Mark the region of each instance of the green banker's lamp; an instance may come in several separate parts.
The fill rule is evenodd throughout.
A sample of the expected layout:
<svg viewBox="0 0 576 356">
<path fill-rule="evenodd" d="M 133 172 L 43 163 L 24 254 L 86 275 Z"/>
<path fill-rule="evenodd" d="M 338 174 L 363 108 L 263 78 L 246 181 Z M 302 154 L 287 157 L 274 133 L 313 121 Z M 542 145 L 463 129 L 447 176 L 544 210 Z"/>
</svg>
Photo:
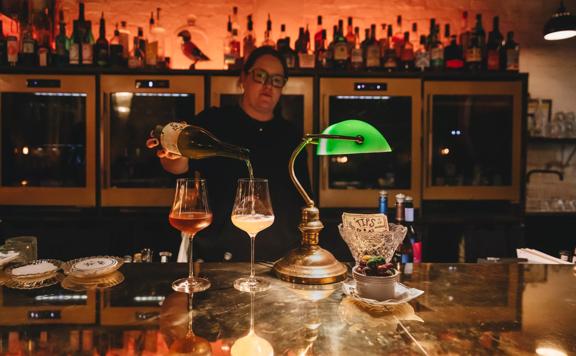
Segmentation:
<svg viewBox="0 0 576 356">
<path fill-rule="evenodd" d="M 274 272 L 281 279 L 292 283 L 309 284 L 325 284 L 339 282 L 346 278 L 347 270 L 345 265 L 341 263 L 329 252 L 319 246 L 319 233 L 324 227 L 319 218 L 319 210 L 315 206 L 314 202 L 302 187 L 295 174 L 294 167 L 295 160 L 301 151 L 309 144 L 317 144 L 317 155 L 334 155 L 390 152 L 391 148 L 386 140 L 378 130 L 369 124 L 359 120 L 346 120 L 330 126 L 320 134 L 306 134 L 297 148 L 293 151 L 289 164 L 289 175 L 296 188 L 305 201 L 306 206 L 302 208 L 300 228 L 302 239 L 300 247 L 292 250 L 274 265 Z"/>
</svg>

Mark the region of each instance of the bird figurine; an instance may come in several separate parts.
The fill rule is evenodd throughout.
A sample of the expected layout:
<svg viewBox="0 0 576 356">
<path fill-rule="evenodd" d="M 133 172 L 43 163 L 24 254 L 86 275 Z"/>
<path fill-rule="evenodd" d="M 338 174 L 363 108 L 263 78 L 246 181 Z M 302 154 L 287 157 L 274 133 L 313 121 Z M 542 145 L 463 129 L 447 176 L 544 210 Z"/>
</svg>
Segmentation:
<svg viewBox="0 0 576 356">
<path fill-rule="evenodd" d="M 191 40 L 191 33 L 187 30 L 183 30 L 178 33 L 178 37 L 182 37 L 181 49 L 184 55 L 188 58 L 192 60 L 192 64 L 190 66 L 191 70 L 195 69 L 195 66 L 198 61 L 205 61 L 210 60 Z"/>
</svg>

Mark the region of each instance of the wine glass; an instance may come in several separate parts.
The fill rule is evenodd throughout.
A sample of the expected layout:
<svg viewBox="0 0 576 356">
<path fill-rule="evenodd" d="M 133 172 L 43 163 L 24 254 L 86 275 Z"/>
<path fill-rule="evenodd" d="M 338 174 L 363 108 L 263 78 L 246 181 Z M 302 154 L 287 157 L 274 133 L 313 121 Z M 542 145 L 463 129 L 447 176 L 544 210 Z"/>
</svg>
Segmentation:
<svg viewBox="0 0 576 356">
<path fill-rule="evenodd" d="M 234 287 L 240 291 L 249 292 L 254 292 L 265 291 L 270 287 L 270 283 L 266 280 L 255 277 L 254 266 L 254 247 L 256 235 L 273 224 L 274 218 L 267 179 L 251 178 L 252 179 L 240 178 L 238 183 L 234 205 L 231 217 L 232 222 L 235 226 L 244 231 L 249 235 L 251 242 L 251 255 L 250 276 L 247 278 L 239 278 L 234 283 Z"/>
<path fill-rule="evenodd" d="M 182 292 L 191 293 L 203 291 L 210 287 L 210 283 L 207 279 L 194 277 L 193 254 L 193 238 L 197 232 L 205 228 L 211 224 L 212 220 L 212 214 L 208 205 L 206 183 L 205 179 L 191 178 L 182 178 L 177 180 L 174 199 L 169 216 L 169 220 L 171 225 L 182 232 L 189 240 L 188 260 L 189 268 L 188 277 L 176 280 L 172 283 L 172 287 L 175 291 Z"/>
</svg>

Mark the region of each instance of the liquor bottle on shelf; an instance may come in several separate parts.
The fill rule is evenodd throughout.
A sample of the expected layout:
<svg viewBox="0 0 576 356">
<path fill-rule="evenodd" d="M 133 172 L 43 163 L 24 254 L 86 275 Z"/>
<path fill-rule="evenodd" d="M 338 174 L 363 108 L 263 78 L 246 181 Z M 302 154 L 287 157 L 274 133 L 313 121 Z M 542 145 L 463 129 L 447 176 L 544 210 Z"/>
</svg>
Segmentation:
<svg viewBox="0 0 576 356">
<path fill-rule="evenodd" d="M 137 35 L 133 39 L 133 47 L 131 55 L 128 62 L 128 68 L 139 68 L 143 66 L 145 62 L 146 45 L 146 41 L 144 37 L 144 32 L 142 27 L 138 27 Z"/>
<path fill-rule="evenodd" d="M 9 66 L 11 67 L 16 66 L 17 62 L 18 62 L 19 52 L 19 44 L 18 39 L 15 35 L 11 35 L 6 37 L 7 45 L 7 61 Z"/>
<path fill-rule="evenodd" d="M 419 41 L 420 37 L 418 31 L 418 25 L 415 21 L 412 25 L 410 37 L 414 41 Z"/>
<path fill-rule="evenodd" d="M 156 8 L 156 18 L 154 26 L 151 30 L 150 37 L 150 41 L 156 41 L 157 43 L 156 56 L 156 60 L 159 65 L 164 66 L 164 64 L 166 53 L 166 29 L 162 25 L 160 17 L 161 8 Z"/>
<path fill-rule="evenodd" d="M 115 66 L 124 66 L 125 64 L 123 56 L 123 47 L 121 43 L 120 32 L 117 23 L 114 32 L 114 36 L 110 39 L 109 44 L 109 55 L 110 53 L 109 59 L 110 65 Z"/>
<path fill-rule="evenodd" d="M 298 52 L 298 67 L 303 68 L 309 69 L 314 68 L 315 61 L 315 57 L 310 51 L 310 34 L 307 25 L 306 30 L 303 29 L 302 33 L 302 37 L 299 44 L 299 48 L 295 50 Z"/>
<path fill-rule="evenodd" d="M 511 31 L 507 33 L 507 38 L 504 46 L 505 56 L 505 69 L 509 71 L 519 71 L 519 45 L 514 41 L 513 37 L 514 33 Z"/>
<path fill-rule="evenodd" d="M 353 24 L 353 19 L 350 15 L 347 19 L 347 33 L 345 37 L 348 44 L 349 49 L 350 53 L 351 51 L 354 47 L 355 43 L 355 36 Z"/>
<path fill-rule="evenodd" d="M 350 58 L 348 44 L 343 34 L 343 20 L 339 20 L 338 24 L 338 28 L 333 48 L 333 66 L 338 69 L 345 69 L 348 67 L 349 59 Z"/>
<path fill-rule="evenodd" d="M 306 53 L 306 41 L 304 37 L 304 27 L 299 27 L 298 36 L 295 42 L 295 45 L 294 50 L 296 51 L 297 55 L 296 67 L 301 67 L 300 54 L 302 53 Z"/>
<path fill-rule="evenodd" d="M 396 53 L 396 58 L 400 58 L 403 46 L 404 38 L 404 34 L 402 24 L 402 16 L 398 14 L 396 24 L 397 27 L 396 30 L 397 30 L 393 37 L 393 41 L 392 39 L 394 49 Z"/>
<path fill-rule="evenodd" d="M 444 27 L 444 34 L 443 41 L 441 41 L 444 47 L 444 48 L 450 45 L 451 41 L 451 35 L 450 24 L 446 23 Z"/>
<path fill-rule="evenodd" d="M 227 69 L 228 68 L 235 63 L 235 58 L 233 57 L 230 44 L 231 44 L 232 34 L 232 26 L 231 17 L 229 14 L 227 24 L 227 30 L 223 45 L 223 55 L 224 65 Z"/>
<path fill-rule="evenodd" d="M 241 33 L 240 32 L 240 27 L 238 19 L 238 7 L 236 6 L 233 7 L 232 18 L 232 30 L 236 29 L 237 34 Z"/>
<path fill-rule="evenodd" d="M 105 22 L 103 12 L 102 12 L 99 25 L 99 36 L 93 48 L 94 58 L 94 62 L 99 66 L 108 66 L 109 62 L 109 43 L 106 37 L 105 26 Z"/>
<path fill-rule="evenodd" d="M 444 69 L 444 48 L 439 38 L 439 26 L 435 23 L 435 19 L 431 19 L 431 31 L 429 39 L 430 65 L 430 69 L 439 71 Z"/>
<path fill-rule="evenodd" d="M 468 70 L 477 71 L 482 69 L 483 48 L 483 44 L 484 40 L 483 30 L 481 26 L 481 17 L 480 13 L 477 17 L 477 23 L 474 29 L 470 34 L 470 38 L 466 54 L 465 53 L 466 66 Z"/>
<path fill-rule="evenodd" d="M 8 63 L 8 57 L 7 40 L 5 36 L 4 37 L 3 24 L 1 20 L 0 21 L 0 66 L 6 66 Z"/>
<path fill-rule="evenodd" d="M 280 36 L 277 42 L 277 49 L 280 54 L 284 57 L 286 61 L 287 67 L 292 69 L 296 68 L 297 62 L 297 55 L 290 45 L 290 38 L 286 34 L 286 25 L 281 23 L 281 31 Z"/>
<path fill-rule="evenodd" d="M 463 51 L 462 47 L 457 43 L 457 39 L 455 35 L 452 35 L 451 40 L 449 45 L 445 47 L 444 52 L 445 68 L 448 70 L 461 70 L 464 66 Z"/>
<path fill-rule="evenodd" d="M 360 41 L 359 27 L 355 27 L 354 32 L 355 32 L 355 36 L 354 47 L 351 52 L 351 59 L 350 61 L 352 70 L 361 70 L 363 66 L 363 50 L 361 46 Z M 368 38 L 365 39 L 368 40 Z"/>
<path fill-rule="evenodd" d="M 326 36 L 326 30 L 322 30 L 320 42 L 317 42 L 315 51 L 316 67 L 317 68 L 324 68 L 327 66 L 326 61 L 326 50 L 325 46 Z"/>
<path fill-rule="evenodd" d="M 85 65 L 92 65 L 93 63 L 93 49 L 94 39 L 92 31 L 91 25 L 89 26 L 87 35 L 85 39 L 82 43 L 82 51 L 81 49 L 82 57 L 82 64 Z"/>
<path fill-rule="evenodd" d="M 60 10 L 59 13 L 60 20 L 59 25 L 59 32 L 55 39 L 55 50 L 53 63 L 58 66 L 66 66 L 69 62 L 70 38 L 67 37 L 66 32 L 66 24 L 64 20 L 64 15 L 62 10 Z"/>
<path fill-rule="evenodd" d="M 146 44 L 145 62 L 146 66 L 155 67 L 157 66 L 157 62 L 158 42 L 154 30 L 156 25 L 154 17 L 154 13 L 152 11 L 149 19 L 148 40 Z"/>
<path fill-rule="evenodd" d="M 34 35 L 37 40 L 38 50 L 37 48 L 38 62 L 38 66 L 45 67 L 51 64 L 51 60 L 52 32 L 52 26 L 49 14 L 48 8 L 44 8 L 42 12 L 36 14 L 34 22 Z"/>
<path fill-rule="evenodd" d="M 392 30 L 392 25 L 388 25 L 387 38 L 387 44 L 383 66 L 386 71 L 393 71 L 397 70 L 398 66 L 398 59 L 396 55 L 396 52 L 393 45 L 392 38 L 393 28 Z"/>
<path fill-rule="evenodd" d="M 415 68 L 415 64 L 414 47 L 410 40 L 410 34 L 407 30 L 404 35 L 404 44 L 401 55 L 400 59 L 403 71 L 413 71 Z"/>
<path fill-rule="evenodd" d="M 270 16 L 270 14 L 268 14 L 268 18 L 266 24 L 266 29 L 264 37 L 264 41 L 262 42 L 262 46 L 270 46 L 275 48 L 277 46 L 272 38 L 272 22 Z"/>
<path fill-rule="evenodd" d="M 490 71 L 496 71 L 501 69 L 502 51 L 502 47 L 503 37 L 499 29 L 499 17 L 495 16 L 493 19 L 493 29 L 489 34 L 488 41 L 486 46 L 487 54 L 486 53 L 487 61 L 486 69 Z"/>
<path fill-rule="evenodd" d="M 325 43 L 326 37 L 322 38 L 323 34 L 322 20 L 322 16 L 318 14 L 317 19 L 317 26 L 316 31 L 314 35 L 314 49 L 316 57 L 318 57 L 317 53 L 320 48 L 324 50 L 326 49 L 325 47 Z"/>
<path fill-rule="evenodd" d="M 384 64 L 385 60 L 386 49 L 388 48 L 387 35 L 387 27 L 385 23 L 383 23 L 382 22 L 380 31 L 381 33 L 380 37 L 378 41 L 380 49 L 380 61 L 382 65 Z"/>
<path fill-rule="evenodd" d="M 425 71 L 429 69 L 430 65 L 430 56 L 426 44 L 426 36 L 421 34 L 419 43 L 419 47 L 415 53 L 415 67 L 421 71 Z"/>
<path fill-rule="evenodd" d="M 120 44 L 122 45 L 123 51 L 123 57 L 126 62 L 127 62 L 130 56 L 130 42 L 131 32 L 128 30 L 126 21 L 122 21 L 120 22 L 121 26 L 119 30 L 120 36 Z"/>
<path fill-rule="evenodd" d="M 247 18 L 247 29 L 245 34 L 243 38 L 243 51 L 242 55 L 245 61 L 253 50 L 256 48 L 256 39 L 255 34 L 253 28 L 253 24 L 252 15 L 248 15 Z"/>
<path fill-rule="evenodd" d="M 84 1 L 80 0 L 79 5 L 79 11 L 78 18 L 73 21 L 73 25 L 72 42 L 70 46 L 69 59 L 70 64 L 77 65 L 88 64 L 88 59 L 91 59 L 92 55 L 92 50 L 91 46 L 85 46 L 86 42 L 90 40 L 91 26 L 91 22 L 85 20 L 85 9 Z M 84 53 L 85 50 L 90 52 L 88 53 Z"/>
<path fill-rule="evenodd" d="M 474 29 L 471 34 L 469 48 L 466 56 L 472 56 L 471 60 L 467 58 L 467 62 L 470 62 L 469 69 L 474 70 L 481 70 L 485 68 L 485 61 L 486 53 L 485 48 L 486 44 L 485 37 L 485 32 L 482 25 L 482 15 L 477 13 L 476 18 L 476 23 Z"/>
<path fill-rule="evenodd" d="M 459 43 L 462 48 L 464 58 L 464 62 L 466 59 L 465 55 L 466 57 L 467 50 L 470 40 L 470 32 L 468 20 L 468 13 L 467 11 L 463 11 L 462 15 L 460 32 L 459 39 Z"/>
<path fill-rule="evenodd" d="M 337 25 L 333 25 L 333 33 L 332 40 L 328 45 L 325 54 L 326 61 L 325 59 L 325 68 L 334 68 L 334 44 L 336 39 L 337 33 Z"/>
<path fill-rule="evenodd" d="M 22 33 L 21 49 L 18 60 L 20 65 L 25 66 L 38 66 L 37 55 L 37 43 L 34 37 L 33 38 L 32 24 L 29 22 L 25 27 Z"/>
<path fill-rule="evenodd" d="M 376 69 L 381 68 L 380 55 L 380 49 L 378 41 L 376 39 L 376 25 L 372 24 L 370 28 L 370 37 L 368 43 L 366 44 L 365 59 L 365 68 L 370 69 Z"/>
</svg>

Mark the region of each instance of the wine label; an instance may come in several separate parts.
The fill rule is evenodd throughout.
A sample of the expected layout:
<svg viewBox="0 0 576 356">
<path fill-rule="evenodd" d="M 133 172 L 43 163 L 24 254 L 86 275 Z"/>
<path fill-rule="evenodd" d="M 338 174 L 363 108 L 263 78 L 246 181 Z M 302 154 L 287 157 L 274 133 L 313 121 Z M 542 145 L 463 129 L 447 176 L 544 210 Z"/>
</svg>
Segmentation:
<svg viewBox="0 0 576 356">
<path fill-rule="evenodd" d="M 80 54 L 80 50 L 79 46 L 81 46 L 77 43 L 73 43 L 70 45 L 69 58 L 69 63 L 72 64 L 79 64 L 80 62 L 80 57 L 79 59 Z"/>
<path fill-rule="evenodd" d="M 334 45 L 334 60 L 337 61 L 344 61 L 348 59 L 348 47 L 346 43 L 342 42 L 343 43 L 338 43 Z"/>
<path fill-rule="evenodd" d="M 380 67 L 380 50 L 378 46 L 369 46 L 366 51 L 366 66 L 369 67 Z"/>
<path fill-rule="evenodd" d="M 18 42 L 14 36 L 13 38 L 9 38 L 7 42 L 7 54 L 8 62 L 11 63 L 16 63 L 18 59 Z"/>
<path fill-rule="evenodd" d="M 182 130 L 183 130 L 190 125 L 184 123 L 172 122 L 163 127 L 160 139 L 161 144 L 164 149 L 168 152 L 180 155 L 182 154 L 178 148 L 178 138 Z"/>
<path fill-rule="evenodd" d="M 414 208 L 405 208 L 405 221 L 408 222 L 413 222 L 414 220 Z"/>
<path fill-rule="evenodd" d="M 365 214 L 343 213 L 342 220 L 344 228 L 352 230 L 358 233 L 364 233 L 371 234 L 389 231 L 388 221 L 386 215 L 382 214 Z"/>
<path fill-rule="evenodd" d="M 506 57 L 507 70 L 515 70 L 515 71 L 519 70 L 519 53 L 517 50 L 513 49 L 509 49 L 505 51 L 507 52 L 506 53 L 507 59 Z"/>
</svg>

